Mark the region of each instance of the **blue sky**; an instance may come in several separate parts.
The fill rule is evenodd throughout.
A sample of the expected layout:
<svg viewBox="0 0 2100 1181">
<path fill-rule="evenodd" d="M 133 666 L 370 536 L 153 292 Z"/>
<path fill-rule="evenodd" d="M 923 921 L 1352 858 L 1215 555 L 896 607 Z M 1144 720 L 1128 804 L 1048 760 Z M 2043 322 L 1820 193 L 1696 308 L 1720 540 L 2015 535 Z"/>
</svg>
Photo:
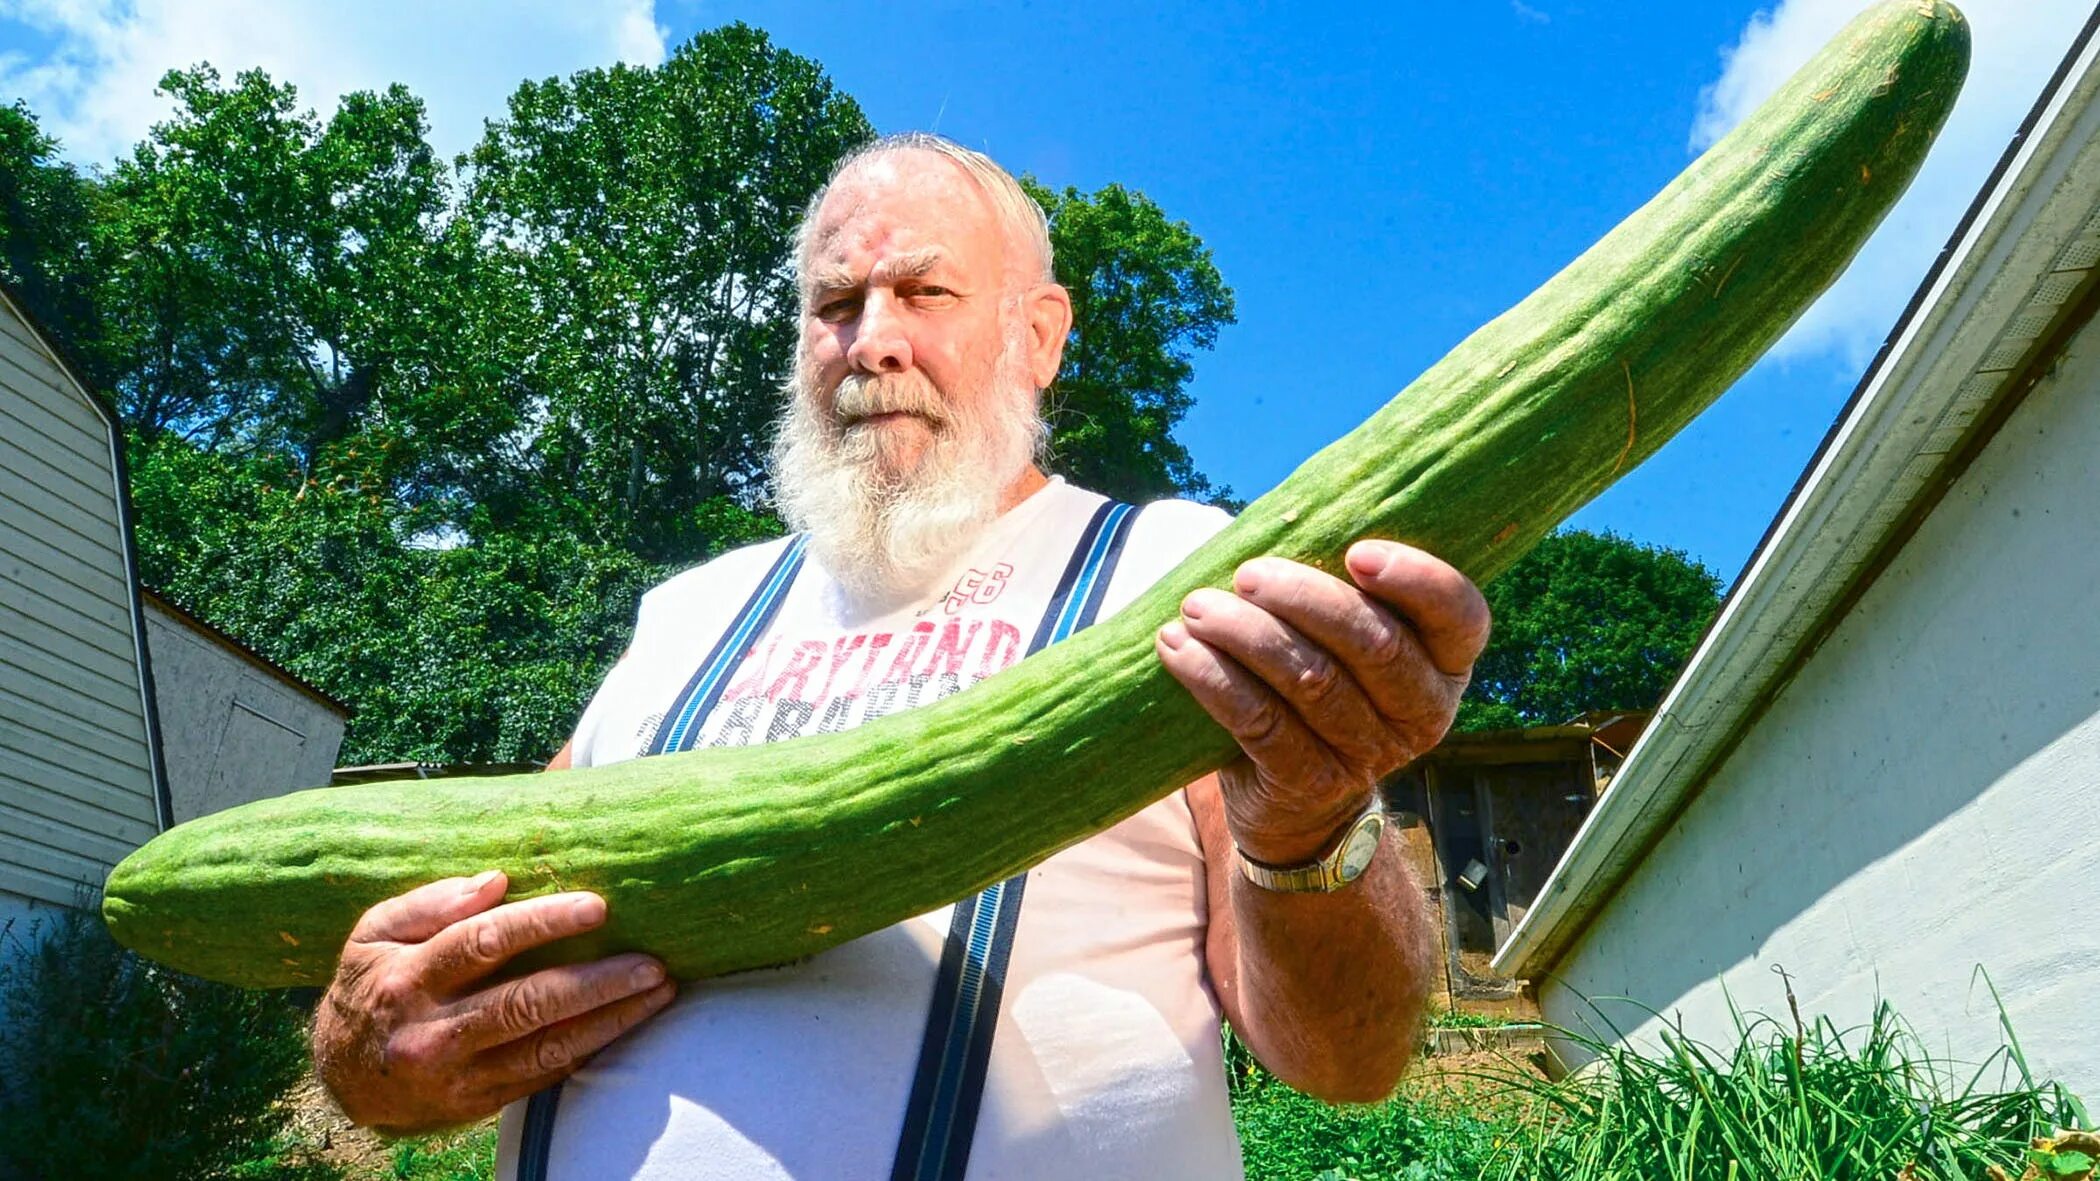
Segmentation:
<svg viewBox="0 0 2100 1181">
<path fill-rule="evenodd" d="M 651 61 L 696 31 L 741 18 L 822 65 L 880 129 L 936 128 L 1054 186 L 1124 184 L 1144 191 L 1205 238 L 1238 298 L 1239 319 L 1196 364 L 1195 408 L 1180 431 L 1203 471 L 1251 497 L 1354 424 L 1475 327 L 1527 293 L 1665 183 L 1861 5 L 1858 0 L 1710 0 L 1673 6 L 1618 0 L 1496 0 L 1421 6 L 1083 3 L 865 5 L 609 0 L 604 4 L 380 1 L 358 6 L 262 0 L 0 0 L 0 94 L 27 97 L 85 163 L 107 158 L 159 113 L 150 82 L 164 67 L 206 57 L 226 71 L 259 63 L 325 111 L 342 90 L 403 80 L 431 103 L 434 139 L 448 152 L 463 148 L 517 80 L 616 60 Z M 1933 161 L 1861 262 L 1780 348 L 1685 434 L 1576 518 L 1576 523 L 1683 550 L 1732 579 L 1775 514 L 1869 358 L 2087 12 L 2085 0 L 1971 0 L 1978 55 L 1970 85 Z"/>
</svg>

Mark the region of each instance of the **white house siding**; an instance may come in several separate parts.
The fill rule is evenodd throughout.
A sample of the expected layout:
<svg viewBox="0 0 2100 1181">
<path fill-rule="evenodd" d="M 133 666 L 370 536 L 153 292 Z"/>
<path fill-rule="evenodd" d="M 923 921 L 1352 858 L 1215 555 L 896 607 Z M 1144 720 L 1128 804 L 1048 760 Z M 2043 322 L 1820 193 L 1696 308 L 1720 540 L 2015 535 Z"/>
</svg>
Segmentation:
<svg viewBox="0 0 2100 1181">
<path fill-rule="evenodd" d="M 2002 1044 L 1997 1007 L 1976 969 L 1989 972 L 2033 1067 L 2093 1099 L 2100 1095 L 2100 806 L 2100 328 L 2088 326 L 1818 651 L 1809 659 L 1541 986 L 1548 1019 L 1576 1028 L 1596 1023 L 1585 997 L 1627 996 L 1681 1020 L 1692 1035 L 1725 1043 L 1732 1028 L 1728 995 L 1746 1009 L 1785 1014 L 1777 965 L 1792 975 L 1803 1012 L 1863 1023 L 1877 998 L 1889 999 L 1937 1051 L 1979 1062 Z M 1656 1028 L 1633 1007 L 1603 1006 L 1637 1040 Z"/>
<path fill-rule="evenodd" d="M 223 639 L 201 629 L 149 596 L 144 604 L 164 759 L 176 822 L 298 788 L 327 785 L 346 724 L 344 712 L 240 653 Z"/>
<path fill-rule="evenodd" d="M 98 887 L 109 866 L 158 830 L 156 802 L 110 427 L 8 305 L 0 298 L 0 905 L 8 913 L 21 913 L 30 901 L 66 905 L 78 901 L 82 887 Z"/>
</svg>

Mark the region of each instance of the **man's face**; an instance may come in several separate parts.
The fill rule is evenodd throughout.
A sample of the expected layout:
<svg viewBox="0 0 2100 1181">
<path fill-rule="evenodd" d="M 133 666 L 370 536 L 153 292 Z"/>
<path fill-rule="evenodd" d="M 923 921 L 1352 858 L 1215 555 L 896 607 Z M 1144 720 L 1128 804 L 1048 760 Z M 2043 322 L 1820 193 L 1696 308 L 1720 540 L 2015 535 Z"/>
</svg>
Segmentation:
<svg viewBox="0 0 2100 1181">
<path fill-rule="evenodd" d="M 971 178 L 952 162 L 931 153 L 898 151 L 866 160 L 838 179 L 819 210 L 809 240 L 801 334 L 817 414 L 828 419 L 891 480 L 909 480 L 939 435 L 994 408 L 980 403 L 1012 393 L 1014 382 L 997 380 L 1006 346 L 1007 245 L 990 203 Z"/>
</svg>

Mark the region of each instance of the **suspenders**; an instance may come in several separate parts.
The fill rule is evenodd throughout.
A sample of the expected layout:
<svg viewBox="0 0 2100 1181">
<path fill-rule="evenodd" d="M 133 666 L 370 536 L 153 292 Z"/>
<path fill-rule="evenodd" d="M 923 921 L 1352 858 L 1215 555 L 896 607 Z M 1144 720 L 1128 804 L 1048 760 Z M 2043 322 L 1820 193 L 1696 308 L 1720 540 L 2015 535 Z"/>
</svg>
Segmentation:
<svg viewBox="0 0 2100 1181">
<path fill-rule="evenodd" d="M 769 626 L 802 563 L 807 536 L 797 533 L 791 540 L 668 710 L 648 746 L 648 756 L 689 749 L 699 727 L 719 699 L 729 676 L 752 642 Z"/>
<path fill-rule="evenodd" d="M 933 993 L 924 1038 L 891 1176 L 893 1181 L 960 1181 L 966 1169 L 1026 876 L 1024 872 L 956 904 Z M 688 749 L 741 657 L 772 620 L 802 564 L 806 536 L 794 536 L 667 711 L 648 749 L 650 755 Z M 1129 505 L 1110 501 L 1099 507 L 1082 533 L 1027 652 L 1034 652 L 1093 623 L 1137 512 Z M 548 1181 L 549 1158 L 562 1085 L 558 1083 L 528 1100 L 519 1152 L 516 1181 Z"/>
<path fill-rule="evenodd" d="M 890 1181 L 961 1181 L 965 1174 L 1026 879 L 1025 871 L 956 904 L 929 1011 L 925 1034 Z M 1111 501 L 1096 511 L 1074 552 L 1028 651 L 1032 653 L 1094 622 L 1134 514 L 1131 506 Z"/>
</svg>

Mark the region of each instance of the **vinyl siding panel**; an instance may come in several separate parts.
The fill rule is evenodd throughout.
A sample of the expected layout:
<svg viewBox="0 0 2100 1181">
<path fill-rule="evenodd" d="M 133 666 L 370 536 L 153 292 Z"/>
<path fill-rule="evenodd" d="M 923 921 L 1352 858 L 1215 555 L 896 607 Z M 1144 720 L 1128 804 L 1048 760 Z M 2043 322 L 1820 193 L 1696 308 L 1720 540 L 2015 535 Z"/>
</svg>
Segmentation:
<svg viewBox="0 0 2100 1181">
<path fill-rule="evenodd" d="M 107 667 L 100 670 L 85 668 L 46 648 L 33 647 L 24 642 L 0 618 L 0 664 L 11 666 L 19 673 L 42 681 L 55 704 L 62 708 L 71 708 L 75 702 L 130 714 L 136 711 L 137 686 L 124 679 L 121 664 L 113 672 Z"/>
<path fill-rule="evenodd" d="M 128 652 L 114 652 L 105 646 L 83 641 L 56 629 L 32 610 L 36 605 L 25 600 L 19 605 L 0 595 L 0 634 L 5 634 L 24 659 L 8 661 L 27 670 L 28 653 L 36 653 L 77 672 L 66 672 L 67 677 L 91 674 L 122 685 L 128 695 L 137 693 L 135 658 Z"/>
<path fill-rule="evenodd" d="M 106 438 L 93 422 L 78 420 L 54 420 L 37 416 L 18 420 L 24 429 L 35 430 L 40 437 L 71 452 L 74 457 L 93 465 L 107 464 Z M 57 374 L 39 364 L 36 358 L 12 351 L 0 344 L 0 387 L 36 391 L 40 400 L 68 399 L 77 397 L 68 384 L 62 384 Z"/>
<path fill-rule="evenodd" d="M 79 770 L 120 783 L 136 774 L 150 775 L 150 765 L 145 755 L 133 747 L 143 747 L 142 732 L 135 743 L 132 736 L 72 717 L 38 698 L 25 697 L 5 686 L 0 686 L 0 744 L 33 757 L 40 753 Z"/>
<path fill-rule="evenodd" d="M 98 886 L 109 867 L 158 828 L 158 816 L 140 677 L 131 577 L 127 567 L 109 425 L 4 301 L 0 300 L 0 890 L 65 906 L 80 901 L 80 885 Z"/>
<path fill-rule="evenodd" d="M 0 503 L 8 504 L 8 519 L 18 521 L 21 529 L 56 540 L 63 535 L 69 547 L 100 549 L 122 570 L 122 538 L 114 522 L 82 508 L 83 501 L 93 501 L 85 487 L 70 487 L 15 470 L 14 465 L 26 467 L 37 466 L 25 460 L 24 454 L 0 446 Z"/>
<path fill-rule="evenodd" d="M 150 825 L 154 821 L 150 802 L 142 801 L 136 793 L 111 782 L 108 777 L 95 775 L 85 768 L 64 765 L 14 749 L 0 738 L 0 784 L 5 784 L 5 799 L 21 804 L 33 790 L 60 793 L 102 813 Z"/>
</svg>

